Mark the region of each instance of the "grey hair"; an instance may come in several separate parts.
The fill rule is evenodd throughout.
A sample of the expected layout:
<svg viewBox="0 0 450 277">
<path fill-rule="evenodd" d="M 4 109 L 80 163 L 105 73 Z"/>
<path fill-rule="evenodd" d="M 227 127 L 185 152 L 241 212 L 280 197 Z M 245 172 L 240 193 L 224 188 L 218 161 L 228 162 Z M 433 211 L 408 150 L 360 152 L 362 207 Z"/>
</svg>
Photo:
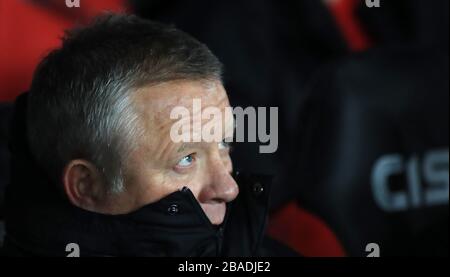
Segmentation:
<svg viewBox="0 0 450 277">
<path fill-rule="evenodd" d="M 28 138 L 32 154 L 52 180 L 61 183 L 61 173 L 65 165 L 71 160 L 79 158 L 89 160 L 103 173 L 109 192 L 117 193 L 125 190 L 124 177 L 124 163 L 137 145 L 137 138 L 142 137 L 145 131 L 140 124 L 139 117 L 133 106 L 132 96 L 140 87 L 173 80 L 184 79 L 221 80 L 222 65 L 206 46 L 185 33 L 170 26 L 141 19 L 135 16 L 109 14 L 98 19 L 92 24 L 84 28 L 69 31 L 63 39 L 62 47 L 51 52 L 42 61 L 35 72 L 28 100 Z"/>
</svg>

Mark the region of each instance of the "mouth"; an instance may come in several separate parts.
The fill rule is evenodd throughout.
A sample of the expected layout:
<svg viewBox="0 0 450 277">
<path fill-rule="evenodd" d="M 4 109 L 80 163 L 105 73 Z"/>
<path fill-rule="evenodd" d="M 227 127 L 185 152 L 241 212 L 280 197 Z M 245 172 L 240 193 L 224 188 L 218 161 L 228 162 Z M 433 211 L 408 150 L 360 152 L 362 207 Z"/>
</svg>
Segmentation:
<svg viewBox="0 0 450 277">
<path fill-rule="evenodd" d="M 217 202 L 213 203 L 202 203 L 201 206 L 206 215 L 210 221 L 212 225 L 219 225 L 223 223 L 225 217 L 226 211 L 226 206 L 225 202 Z"/>
</svg>

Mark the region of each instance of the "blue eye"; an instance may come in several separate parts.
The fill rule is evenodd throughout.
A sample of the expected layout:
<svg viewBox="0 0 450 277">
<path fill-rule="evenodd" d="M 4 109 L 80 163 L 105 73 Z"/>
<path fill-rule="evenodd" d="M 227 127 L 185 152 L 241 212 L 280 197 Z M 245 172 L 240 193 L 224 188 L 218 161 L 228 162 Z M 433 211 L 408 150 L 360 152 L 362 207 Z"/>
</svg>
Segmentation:
<svg viewBox="0 0 450 277">
<path fill-rule="evenodd" d="M 188 167 L 192 164 L 194 160 L 192 154 L 187 156 L 186 156 L 181 159 L 177 164 L 177 166 L 182 167 Z"/>
</svg>

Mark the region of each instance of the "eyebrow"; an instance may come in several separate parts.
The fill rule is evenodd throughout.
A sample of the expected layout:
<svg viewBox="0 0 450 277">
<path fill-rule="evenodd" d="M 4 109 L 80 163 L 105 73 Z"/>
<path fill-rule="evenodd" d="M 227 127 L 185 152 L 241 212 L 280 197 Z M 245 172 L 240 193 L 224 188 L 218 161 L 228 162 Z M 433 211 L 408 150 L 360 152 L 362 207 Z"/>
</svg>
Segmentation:
<svg viewBox="0 0 450 277">
<path fill-rule="evenodd" d="M 204 142 L 183 142 L 177 150 L 177 154 L 178 153 L 182 152 L 188 148 L 200 148 L 201 145 L 204 145 Z M 225 139 L 224 137 L 223 140 Z"/>
<path fill-rule="evenodd" d="M 180 146 L 177 151 L 177 153 L 183 152 L 186 148 L 193 148 L 197 147 L 202 143 L 196 142 L 183 142 Z"/>
<path fill-rule="evenodd" d="M 183 152 L 186 148 L 195 148 L 193 147 L 200 145 L 198 144 L 202 144 L 202 142 L 183 142 L 177 150 L 177 153 Z M 235 120 L 233 118 L 233 135 L 236 128 Z M 228 139 L 228 137 L 224 137 L 223 136 L 222 141 Z M 230 137 L 231 139 L 234 137 Z"/>
<path fill-rule="evenodd" d="M 183 152 L 188 145 L 187 143 L 184 143 L 178 148 L 177 153 Z"/>
</svg>

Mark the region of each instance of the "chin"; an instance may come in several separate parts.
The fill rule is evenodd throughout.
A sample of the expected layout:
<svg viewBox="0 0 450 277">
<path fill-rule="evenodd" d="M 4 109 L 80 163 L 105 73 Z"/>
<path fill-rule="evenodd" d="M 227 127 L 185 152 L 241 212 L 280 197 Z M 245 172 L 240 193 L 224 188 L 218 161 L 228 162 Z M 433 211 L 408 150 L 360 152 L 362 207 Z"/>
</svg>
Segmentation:
<svg viewBox="0 0 450 277">
<path fill-rule="evenodd" d="M 215 225 L 219 225 L 223 223 L 225 217 L 226 211 L 226 204 L 224 203 L 216 203 L 212 204 L 206 203 L 208 204 L 203 204 L 201 205 L 203 210 L 211 223 L 211 224 Z"/>
</svg>

